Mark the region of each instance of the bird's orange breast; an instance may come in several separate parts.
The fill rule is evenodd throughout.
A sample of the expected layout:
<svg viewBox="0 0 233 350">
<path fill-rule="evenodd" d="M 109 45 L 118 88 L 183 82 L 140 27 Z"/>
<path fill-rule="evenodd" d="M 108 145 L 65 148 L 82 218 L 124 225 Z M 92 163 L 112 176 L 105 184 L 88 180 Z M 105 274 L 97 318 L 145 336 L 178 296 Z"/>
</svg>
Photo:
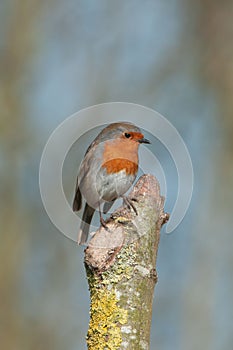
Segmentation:
<svg viewBox="0 0 233 350">
<path fill-rule="evenodd" d="M 121 171 L 121 170 L 125 170 L 127 175 L 135 175 L 138 170 L 138 143 L 134 141 L 125 141 L 125 143 L 122 139 L 113 140 L 106 142 L 104 146 L 103 159 L 102 167 L 105 168 L 108 174 L 113 173 L 117 173 Z"/>
<path fill-rule="evenodd" d="M 103 167 L 107 169 L 106 170 L 108 174 L 117 173 L 121 171 L 121 170 L 125 170 L 126 174 L 129 175 L 134 175 L 137 173 L 138 169 L 138 165 L 135 163 L 127 159 L 117 158 L 119 159 L 113 159 L 108 161 L 103 164 Z"/>
</svg>

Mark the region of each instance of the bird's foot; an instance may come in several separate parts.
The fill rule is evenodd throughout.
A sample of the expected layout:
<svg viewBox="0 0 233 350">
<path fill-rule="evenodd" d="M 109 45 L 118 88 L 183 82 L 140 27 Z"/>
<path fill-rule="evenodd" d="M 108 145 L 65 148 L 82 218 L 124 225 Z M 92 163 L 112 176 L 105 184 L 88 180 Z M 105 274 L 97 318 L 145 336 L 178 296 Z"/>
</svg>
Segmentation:
<svg viewBox="0 0 233 350">
<path fill-rule="evenodd" d="M 123 203 L 130 209 L 131 207 L 137 216 L 138 214 L 137 210 L 136 208 L 133 202 L 133 201 L 137 202 L 138 201 L 134 198 L 130 198 L 125 196 L 122 196 L 123 200 Z"/>
<path fill-rule="evenodd" d="M 105 220 L 103 218 L 101 214 L 100 216 L 100 223 L 102 227 L 104 227 L 107 231 L 108 229 L 108 227 Z"/>
</svg>

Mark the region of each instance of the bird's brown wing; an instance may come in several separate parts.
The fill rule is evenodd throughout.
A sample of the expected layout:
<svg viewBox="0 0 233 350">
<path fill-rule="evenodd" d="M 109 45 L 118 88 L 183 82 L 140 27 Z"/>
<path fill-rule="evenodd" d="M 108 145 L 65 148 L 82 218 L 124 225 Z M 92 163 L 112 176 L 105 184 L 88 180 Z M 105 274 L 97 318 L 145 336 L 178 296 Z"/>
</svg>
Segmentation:
<svg viewBox="0 0 233 350">
<path fill-rule="evenodd" d="M 80 166 L 76 184 L 74 200 L 73 201 L 73 211 L 78 211 L 81 209 L 82 205 L 82 194 L 80 190 L 81 187 L 82 189 L 83 181 L 88 174 L 89 170 L 90 170 L 91 164 L 95 159 L 94 155 L 96 146 L 95 140 L 94 140 L 87 150 L 85 154 L 84 158 Z"/>
</svg>

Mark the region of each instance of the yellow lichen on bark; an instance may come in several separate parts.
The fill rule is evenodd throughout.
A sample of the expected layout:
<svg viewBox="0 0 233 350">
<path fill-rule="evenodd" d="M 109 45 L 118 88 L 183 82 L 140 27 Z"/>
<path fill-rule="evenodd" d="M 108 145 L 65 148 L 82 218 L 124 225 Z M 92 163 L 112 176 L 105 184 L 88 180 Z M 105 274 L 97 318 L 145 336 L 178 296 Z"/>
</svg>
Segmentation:
<svg viewBox="0 0 233 350">
<path fill-rule="evenodd" d="M 127 310 L 122 309 L 118 305 L 118 301 L 114 290 L 109 290 L 105 287 L 95 291 L 91 297 L 91 309 L 89 329 L 87 336 L 87 344 L 89 350 L 101 350 L 108 349 L 115 350 L 119 348 L 121 344 L 122 340 L 121 333 L 121 326 L 127 323 Z"/>
</svg>

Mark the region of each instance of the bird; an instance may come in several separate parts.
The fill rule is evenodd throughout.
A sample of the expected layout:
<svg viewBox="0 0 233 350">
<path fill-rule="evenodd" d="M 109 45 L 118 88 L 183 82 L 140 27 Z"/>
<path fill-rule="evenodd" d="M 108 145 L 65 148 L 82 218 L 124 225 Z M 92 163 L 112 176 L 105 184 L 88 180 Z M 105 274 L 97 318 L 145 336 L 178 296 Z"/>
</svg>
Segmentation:
<svg viewBox="0 0 233 350">
<path fill-rule="evenodd" d="M 125 203 L 137 213 L 136 209 L 131 200 L 124 195 L 132 185 L 136 178 L 138 171 L 138 149 L 140 144 L 150 144 L 150 141 L 144 137 L 139 127 L 130 122 L 118 122 L 110 124 L 103 129 L 88 147 L 80 166 L 77 178 L 72 208 L 75 213 L 82 208 L 83 199 L 85 199 L 85 206 L 78 235 L 77 243 L 82 246 L 88 241 L 89 229 L 95 210 L 99 210 L 101 225 L 106 228 L 106 224 L 101 212 L 100 208 L 103 203 L 103 213 L 106 214 L 110 209 L 116 199 L 121 197 Z"/>
</svg>

